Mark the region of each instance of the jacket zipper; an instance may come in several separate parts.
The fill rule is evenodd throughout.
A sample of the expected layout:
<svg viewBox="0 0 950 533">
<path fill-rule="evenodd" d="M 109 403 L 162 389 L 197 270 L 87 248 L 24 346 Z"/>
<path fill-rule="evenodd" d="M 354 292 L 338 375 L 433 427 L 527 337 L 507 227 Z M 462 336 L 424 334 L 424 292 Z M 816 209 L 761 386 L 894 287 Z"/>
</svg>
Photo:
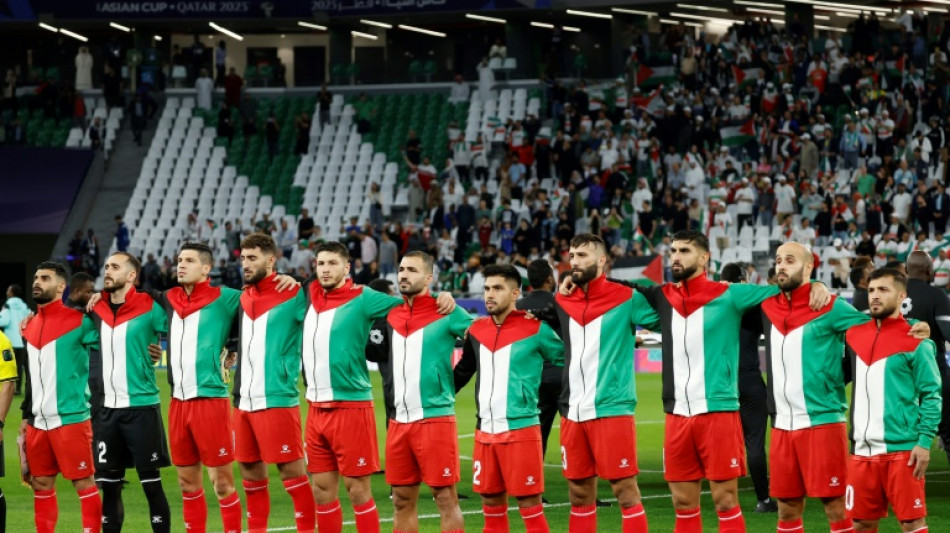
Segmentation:
<svg viewBox="0 0 950 533">
<path fill-rule="evenodd" d="M 787 390 L 788 378 L 787 367 L 785 357 L 785 343 L 788 337 L 783 333 L 781 348 L 781 360 L 784 372 L 783 393 L 787 405 L 789 410 L 789 430 L 794 430 L 794 418 L 792 410 L 792 405 L 789 399 Z M 784 331 L 788 333 L 788 319 L 790 315 L 792 306 L 791 298 L 789 301 L 789 310 L 783 320 Z"/>
<path fill-rule="evenodd" d="M 406 320 L 406 329 L 407 335 L 403 339 L 404 344 L 403 357 L 403 363 L 402 367 L 403 373 L 404 390 L 403 395 L 403 404 L 406 414 L 406 422 L 410 422 L 409 407 L 406 399 L 407 397 L 408 382 L 406 372 L 406 363 L 408 356 L 408 339 L 410 322 L 413 314 L 413 308 L 412 304 L 409 304 L 409 316 Z"/>
<path fill-rule="evenodd" d="M 181 318 L 182 328 L 179 346 L 180 346 L 178 357 L 180 371 L 179 376 L 179 387 L 182 400 L 186 399 L 184 391 L 184 374 L 183 355 L 185 332 L 186 322 L 184 318 Z M 188 302 L 187 306 L 190 310 L 191 294 L 186 294 Z M 197 345 L 196 348 L 196 373 L 195 380 L 197 389 Z"/>
<path fill-rule="evenodd" d="M 689 388 L 692 370 L 691 360 L 688 348 L 688 325 L 689 317 L 685 298 L 689 296 L 688 280 L 683 280 L 683 288 L 686 293 L 681 299 L 683 307 L 684 326 L 683 335 L 683 349 L 687 364 L 687 373 L 686 382 L 684 386 L 684 395 L 688 416 L 692 416 L 691 404 L 689 397 Z"/>
<path fill-rule="evenodd" d="M 37 359 L 40 375 L 37 380 L 31 380 L 31 386 L 33 381 L 39 383 L 41 391 L 40 400 L 38 404 L 39 416 L 43 421 L 45 427 L 48 428 L 48 422 L 43 410 L 43 404 L 46 400 L 45 396 L 46 392 L 44 383 L 42 378 L 43 370 L 43 352 L 44 342 L 43 331 L 45 327 L 45 323 L 47 319 L 45 311 L 40 327 L 39 340 L 40 348 Z"/>
<path fill-rule="evenodd" d="M 114 327 L 109 327 L 110 337 L 110 353 L 112 361 L 111 360 L 110 381 L 110 386 L 113 396 L 113 407 L 116 408 L 118 407 L 117 391 L 116 391 L 114 382 L 116 362 L 116 355 L 114 339 Z M 118 310 L 112 309 L 114 319 L 113 324 L 117 318 Z"/>
<path fill-rule="evenodd" d="M 496 324 L 496 335 L 491 354 L 492 358 L 492 365 L 491 388 L 489 398 L 489 412 L 491 428 L 491 433 L 495 434 L 495 419 L 493 409 L 493 401 L 495 385 L 495 375 L 496 371 L 495 364 L 495 357 L 501 330 L 504 324 Z"/>
<path fill-rule="evenodd" d="M 317 372 L 317 360 L 319 356 L 317 352 L 317 337 L 320 331 L 322 312 L 320 311 L 315 311 L 316 317 L 316 323 L 314 332 L 312 338 L 312 345 L 314 349 L 313 368 L 312 381 L 314 388 L 314 401 L 318 401 Z M 324 304 L 322 309 L 325 309 L 327 305 L 327 294 L 324 290 Z M 326 355 L 329 359 L 329 354 Z"/>
<path fill-rule="evenodd" d="M 874 353 L 874 349 L 883 325 L 883 322 L 877 329 L 874 340 L 872 343 L 869 357 L 870 363 L 866 365 L 865 374 L 865 393 L 867 401 L 867 418 L 864 433 L 864 442 L 868 448 L 869 456 L 871 451 L 871 445 L 868 439 L 868 431 L 871 417 L 870 408 L 870 389 L 868 381 L 871 366 L 875 362 L 873 357 Z"/>
<path fill-rule="evenodd" d="M 248 347 L 247 362 L 250 372 L 250 379 L 248 385 L 248 395 L 249 411 L 253 411 L 253 392 L 252 388 L 256 369 L 253 359 L 253 355 L 250 353 L 253 345 L 253 340 L 255 332 L 255 319 L 251 319 L 251 330 L 248 342 Z M 255 301 L 252 296 L 250 300 L 251 311 L 251 315 L 255 316 L 254 308 Z"/>
<path fill-rule="evenodd" d="M 578 421 L 581 421 L 580 409 L 583 399 L 586 394 L 586 377 L 584 373 L 583 364 L 584 357 L 586 353 L 586 339 L 587 327 L 586 315 L 589 305 L 589 296 L 590 286 L 585 294 L 585 307 L 582 315 L 582 319 L 584 326 L 582 329 L 583 334 L 582 343 L 582 349 L 580 354 L 581 360 L 578 365 L 578 367 L 582 382 L 582 393 L 581 398 L 577 405 L 576 412 L 576 417 Z"/>
</svg>

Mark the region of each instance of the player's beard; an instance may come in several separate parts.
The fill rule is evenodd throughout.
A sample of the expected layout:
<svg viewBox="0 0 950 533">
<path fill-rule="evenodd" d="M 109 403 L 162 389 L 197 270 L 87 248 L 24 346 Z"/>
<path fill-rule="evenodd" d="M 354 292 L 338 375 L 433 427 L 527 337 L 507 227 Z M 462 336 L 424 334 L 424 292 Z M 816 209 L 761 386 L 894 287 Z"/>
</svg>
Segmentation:
<svg viewBox="0 0 950 533">
<path fill-rule="evenodd" d="M 876 312 L 872 310 L 870 313 L 872 318 L 881 320 L 885 319 L 889 317 L 894 313 L 897 308 L 896 305 L 882 307 L 880 311 Z"/>
<path fill-rule="evenodd" d="M 38 296 L 34 294 L 33 298 L 34 302 L 41 305 L 47 304 L 53 301 L 57 297 L 53 289 L 49 289 L 40 293 Z"/>
<path fill-rule="evenodd" d="M 245 275 L 245 283 L 249 285 L 253 285 L 258 283 L 266 277 L 266 268 L 261 268 L 254 271 L 249 278 L 246 272 Z"/>
<path fill-rule="evenodd" d="M 781 290 L 785 292 L 789 292 L 793 291 L 801 286 L 803 281 L 803 271 L 801 270 L 793 274 L 786 272 L 785 274 L 786 278 L 784 282 L 779 282 L 778 285 Z"/>
<path fill-rule="evenodd" d="M 502 306 L 497 303 L 499 302 L 494 302 L 494 307 L 489 309 L 486 304 L 486 311 L 489 316 L 495 316 L 501 314 L 508 309 L 508 306 Z"/>
<path fill-rule="evenodd" d="M 690 278 L 697 272 L 698 268 L 697 266 L 687 267 L 682 267 L 681 265 L 681 269 L 678 273 L 676 270 L 672 270 L 672 273 L 674 281 L 679 282 L 686 280 Z"/>
<path fill-rule="evenodd" d="M 421 282 L 418 284 L 414 284 L 410 283 L 408 287 L 404 290 L 400 285 L 400 293 L 404 296 L 412 297 L 422 293 L 425 288 L 425 282 Z"/>
<path fill-rule="evenodd" d="M 104 286 L 103 288 L 104 292 L 111 294 L 116 292 L 122 289 L 127 285 L 125 280 L 120 281 L 113 278 L 111 286 Z"/>
<path fill-rule="evenodd" d="M 324 283 L 321 280 L 320 283 L 325 291 L 330 291 L 334 289 L 339 285 L 343 278 L 339 277 L 337 278 L 331 278 L 330 282 Z"/>
<path fill-rule="evenodd" d="M 574 284 L 579 285 L 586 285 L 596 278 L 598 274 L 596 263 L 584 269 L 572 269 L 572 279 Z"/>
</svg>

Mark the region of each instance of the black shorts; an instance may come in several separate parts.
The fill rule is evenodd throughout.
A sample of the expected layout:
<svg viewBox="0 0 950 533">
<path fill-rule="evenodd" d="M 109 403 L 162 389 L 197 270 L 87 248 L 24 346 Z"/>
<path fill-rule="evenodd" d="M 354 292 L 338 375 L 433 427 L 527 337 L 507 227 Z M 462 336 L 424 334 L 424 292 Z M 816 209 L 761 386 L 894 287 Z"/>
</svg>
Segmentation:
<svg viewBox="0 0 950 533">
<path fill-rule="evenodd" d="M 100 409 L 97 431 L 94 436 L 95 442 L 96 471 L 121 470 L 134 467 L 138 470 L 153 470 L 171 465 L 165 431 L 163 426 L 160 408 L 157 406 L 142 408 L 120 408 L 116 409 L 104 407 Z"/>
<path fill-rule="evenodd" d="M 5 460 L 0 460 L 0 477 L 5 477 Z M 0 440 L 0 457 L 5 458 L 5 453 L 4 449 L 3 440 Z M 19 461 L 16 462 L 19 464 Z"/>
</svg>

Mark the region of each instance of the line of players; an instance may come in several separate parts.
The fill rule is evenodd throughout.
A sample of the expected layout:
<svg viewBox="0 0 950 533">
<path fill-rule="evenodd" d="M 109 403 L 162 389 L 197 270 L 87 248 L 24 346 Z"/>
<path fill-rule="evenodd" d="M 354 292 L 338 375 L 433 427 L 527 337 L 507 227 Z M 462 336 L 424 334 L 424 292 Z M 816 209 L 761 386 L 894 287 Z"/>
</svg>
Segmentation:
<svg viewBox="0 0 950 533">
<path fill-rule="evenodd" d="M 701 532 L 700 481 L 709 479 L 722 532 L 746 531 L 735 480 L 746 472 L 736 383 L 740 321 L 745 312 L 760 305 L 767 335 L 770 405 L 776 417 L 772 440 L 772 493 L 779 503 L 778 531 L 801 531 L 805 495 L 822 498 L 833 532 L 875 531 L 890 502 L 904 531 L 926 531 L 923 476 L 940 412 L 940 381 L 927 325 L 911 327 L 899 314 L 906 283 L 902 273 L 884 269 L 870 276 L 870 318 L 809 280 L 812 255 L 795 242 L 781 246 L 775 259 L 779 286 L 724 285 L 707 280 L 708 244 L 702 233 L 684 232 L 673 237 L 670 261 L 676 283 L 637 290 L 605 279 L 606 247 L 599 237 L 579 234 L 571 243 L 571 285 L 555 298 L 561 338 L 548 326 L 514 309 L 522 280 L 514 268 L 486 268 L 485 303 L 490 316 L 474 321 L 445 296 L 439 302 L 427 292 L 433 271 L 429 255 L 409 253 L 398 267 L 401 299 L 351 284 L 347 249 L 336 242 L 318 248 L 315 282 L 302 288 L 272 272 L 277 250 L 271 238 L 253 234 L 241 244 L 246 288 L 243 293 L 208 285 L 211 252 L 200 245 L 184 245 L 179 258 L 179 287 L 155 298 L 133 290 L 138 261 L 126 254 L 111 255 L 106 266 L 106 294 L 87 316 L 58 304 L 66 281 L 60 266 L 46 262 L 38 267 L 33 293 L 41 308 L 26 330 L 33 381 L 27 452 L 34 475 L 38 531 L 54 530 L 52 480 L 58 471 L 73 481 L 82 498 L 84 529 L 99 531 L 92 518 L 99 496 L 91 480 L 91 450 L 66 443 L 91 437 L 80 377 L 83 358 L 74 355 L 100 344 L 105 404 L 97 432 L 97 466 L 121 475 L 114 465 L 133 464 L 143 474 L 148 463 L 162 463 L 164 442 L 149 431 L 162 431 L 147 350 L 156 335 L 169 330 L 169 379 L 174 393 L 169 418 L 172 461 L 178 466 L 187 530 L 204 531 L 208 511 L 201 488 L 201 464 L 209 467 L 227 532 L 241 530 L 240 507 L 229 472 L 232 459 L 239 461 L 247 502 L 249 531 L 266 531 L 269 505 L 266 463 L 276 464 L 294 506 L 298 531 L 336 532 L 343 526 L 338 491 L 340 476 L 353 505 L 359 532 L 379 531 L 379 520 L 368 482 L 379 463 L 370 386 L 363 350 L 374 321 L 387 320 L 394 412 L 386 433 L 387 482 L 393 485 L 394 532 L 418 531 L 416 505 L 421 481 L 430 485 L 441 515 L 441 531 L 463 530 L 455 486 L 460 477 L 453 395 L 477 372 L 477 419 L 472 486 L 482 497 L 486 532 L 508 531 L 507 495 L 516 496 L 528 532 L 548 531 L 541 504 L 544 482 L 537 399 L 544 360 L 565 365 L 560 407 L 562 464 L 570 489 L 570 532 L 596 532 L 596 479 L 608 479 L 621 508 L 624 533 L 648 531 L 638 486 L 634 412 L 637 400 L 631 360 L 637 325 L 663 333 L 664 466 L 676 509 L 676 533 Z M 220 356 L 236 321 L 239 345 L 231 411 Z M 852 449 L 848 458 L 843 362 L 845 342 L 853 352 Z M 297 402 L 301 352 L 309 406 L 304 450 Z M 455 341 L 467 334 L 462 360 L 453 371 L 451 357 Z M 43 360 L 57 358 L 53 371 Z"/>
</svg>

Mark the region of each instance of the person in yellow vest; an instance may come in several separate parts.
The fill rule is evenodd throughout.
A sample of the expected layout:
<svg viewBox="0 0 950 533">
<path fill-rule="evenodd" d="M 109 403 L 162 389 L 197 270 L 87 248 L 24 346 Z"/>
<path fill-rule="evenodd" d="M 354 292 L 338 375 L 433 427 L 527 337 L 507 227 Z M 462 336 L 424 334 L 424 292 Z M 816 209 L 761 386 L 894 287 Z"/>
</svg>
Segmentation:
<svg viewBox="0 0 950 533">
<path fill-rule="evenodd" d="M 0 331 L 0 457 L 4 457 L 3 442 L 3 426 L 13 399 L 18 375 L 14 350 L 11 341 Z M 6 501 L 1 488 L 0 490 L 0 531 L 5 531 L 6 519 Z M 4 462 L 0 460 L 0 477 L 4 477 Z"/>
</svg>

